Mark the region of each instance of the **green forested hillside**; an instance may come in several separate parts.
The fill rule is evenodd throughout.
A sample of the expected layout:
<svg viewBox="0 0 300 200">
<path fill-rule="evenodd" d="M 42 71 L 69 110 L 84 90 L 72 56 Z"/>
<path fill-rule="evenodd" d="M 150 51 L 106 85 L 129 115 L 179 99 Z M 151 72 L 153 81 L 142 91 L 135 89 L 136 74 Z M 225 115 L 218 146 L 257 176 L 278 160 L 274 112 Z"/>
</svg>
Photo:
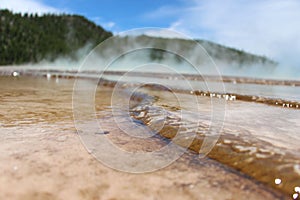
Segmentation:
<svg viewBox="0 0 300 200">
<path fill-rule="evenodd" d="M 76 15 L 59 15 L 49 14 L 41 16 L 30 14 L 20 15 L 22 14 L 14 14 L 7 10 L 0 10 L 0 65 L 17 64 L 32 62 L 32 63 L 37 62 L 43 59 L 53 60 L 59 56 L 69 56 L 74 57 L 76 56 L 75 52 L 80 48 L 89 43 L 93 46 L 93 44 L 97 44 L 112 35 L 111 33 L 106 31 L 102 28 L 89 21 L 84 17 Z"/>
</svg>

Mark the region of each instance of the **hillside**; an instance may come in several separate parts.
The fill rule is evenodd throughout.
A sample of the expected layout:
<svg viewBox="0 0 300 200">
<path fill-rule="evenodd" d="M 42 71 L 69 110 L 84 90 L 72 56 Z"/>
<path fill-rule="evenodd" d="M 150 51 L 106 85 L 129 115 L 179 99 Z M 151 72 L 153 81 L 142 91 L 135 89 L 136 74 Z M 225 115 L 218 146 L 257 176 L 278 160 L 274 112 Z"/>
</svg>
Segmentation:
<svg viewBox="0 0 300 200">
<path fill-rule="evenodd" d="M 61 15 L 49 14 L 41 16 L 30 14 L 14 14 L 7 10 L 0 10 L 0 65 L 5 65 L 31 63 L 37 63 L 42 60 L 53 61 L 59 57 L 68 57 L 78 61 L 78 50 L 88 45 L 89 49 L 91 49 L 104 40 L 113 35 L 99 26 L 79 15 Z M 207 51 L 217 64 L 232 66 L 236 68 L 241 68 L 251 66 L 261 66 L 272 69 L 277 65 L 277 63 L 263 56 L 259 56 L 247 53 L 243 51 L 230 48 L 211 42 L 203 40 L 197 40 Z M 109 48 L 107 52 L 99 52 L 100 57 L 105 58 L 106 53 L 113 53 L 117 54 L 124 46 L 134 46 L 135 44 L 144 45 L 142 44 L 156 43 L 162 48 L 168 48 L 168 46 L 176 44 L 180 49 L 180 51 L 184 51 L 196 58 L 197 62 L 201 62 L 201 56 L 192 50 L 196 42 L 190 40 L 178 39 L 169 39 L 142 35 L 138 36 L 117 37 L 115 41 Z M 149 50 L 144 55 L 148 56 L 147 60 L 154 61 L 170 60 L 170 56 L 164 51 L 155 49 Z M 181 59 L 175 56 L 175 61 L 176 59 L 179 63 Z"/>
</svg>

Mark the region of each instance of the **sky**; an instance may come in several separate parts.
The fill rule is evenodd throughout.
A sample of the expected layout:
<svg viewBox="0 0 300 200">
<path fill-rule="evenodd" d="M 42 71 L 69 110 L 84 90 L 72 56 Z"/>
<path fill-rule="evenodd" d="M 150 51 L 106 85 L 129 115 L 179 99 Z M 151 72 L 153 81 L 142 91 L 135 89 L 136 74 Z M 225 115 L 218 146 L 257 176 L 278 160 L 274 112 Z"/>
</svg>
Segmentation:
<svg viewBox="0 0 300 200">
<path fill-rule="evenodd" d="M 42 14 L 45 13 L 62 13 L 79 14 L 84 16 L 114 33 L 125 31 L 136 28 L 153 27 L 166 28 L 177 31 L 195 39 L 204 39 L 212 41 L 252 53 L 266 56 L 288 66 L 287 70 L 295 70 L 300 73 L 300 30 L 300 0 L 188 0 L 91 0 L 0 0 L 0 8 L 7 8 L 15 12 L 26 12 Z M 156 33 L 162 36 L 167 36 L 162 33 Z"/>
</svg>

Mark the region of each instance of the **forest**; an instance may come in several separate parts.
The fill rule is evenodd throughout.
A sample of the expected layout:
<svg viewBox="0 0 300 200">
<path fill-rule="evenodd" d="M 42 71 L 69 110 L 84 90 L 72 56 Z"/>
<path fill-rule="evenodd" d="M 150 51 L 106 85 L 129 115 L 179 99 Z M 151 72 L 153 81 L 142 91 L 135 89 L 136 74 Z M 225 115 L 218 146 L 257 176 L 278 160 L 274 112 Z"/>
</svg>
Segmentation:
<svg viewBox="0 0 300 200">
<path fill-rule="evenodd" d="M 0 10 L 0 65 L 31 63 L 35 63 L 44 59 L 52 61 L 59 56 L 63 56 L 76 57 L 76 51 L 84 46 L 88 43 L 91 44 L 91 48 L 112 35 L 112 34 L 81 16 L 77 15 L 70 15 L 64 14 L 60 15 L 52 14 L 47 14 L 39 17 L 37 14 L 15 14 L 7 10 Z"/>
</svg>

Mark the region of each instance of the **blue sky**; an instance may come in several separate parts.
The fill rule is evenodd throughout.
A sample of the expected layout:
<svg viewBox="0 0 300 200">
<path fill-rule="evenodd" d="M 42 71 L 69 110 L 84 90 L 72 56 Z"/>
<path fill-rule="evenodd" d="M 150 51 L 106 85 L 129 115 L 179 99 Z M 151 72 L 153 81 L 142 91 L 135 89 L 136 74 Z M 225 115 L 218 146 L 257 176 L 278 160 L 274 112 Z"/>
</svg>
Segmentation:
<svg viewBox="0 0 300 200">
<path fill-rule="evenodd" d="M 134 28 L 148 26 L 168 27 L 172 20 L 175 20 L 175 15 L 174 17 L 166 18 L 163 20 L 149 20 L 147 17 L 147 13 L 150 13 L 157 9 L 166 5 L 177 5 L 179 6 L 182 2 L 174 0 L 175 1 L 161 0 L 132 0 L 126 1 L 118 0 L 92 0 L 88 1 L 80 0 L 45 0 L 44 3 L 68 12 L 80 14 L 85 16 L 100 25 L 105 26 L 105 28 L 109 29 L 113 31 L 121 31 Z"/>
<path fill-rule="evenodd" d="M 291 69 L 300 71 L 300 61 L 299 57 L 300 53 L 300 0 L 188 0 L 97 0 L 0 0 L 0 8 L 7 8 L 16 12 L 35 12 L 41 14 L 49 12 L 62 13 L 70 13 L 83 15 L 94 22 L 115 33 L 135 28 L 154 27 L 167 28 L 184 34 L 193 38 L 205 39 L 247 51 L 253 53 L 267 56 L 288 66 L 292 66 Z M 158 31 L 157 35 L 167 36 Z"/>
</svg>

